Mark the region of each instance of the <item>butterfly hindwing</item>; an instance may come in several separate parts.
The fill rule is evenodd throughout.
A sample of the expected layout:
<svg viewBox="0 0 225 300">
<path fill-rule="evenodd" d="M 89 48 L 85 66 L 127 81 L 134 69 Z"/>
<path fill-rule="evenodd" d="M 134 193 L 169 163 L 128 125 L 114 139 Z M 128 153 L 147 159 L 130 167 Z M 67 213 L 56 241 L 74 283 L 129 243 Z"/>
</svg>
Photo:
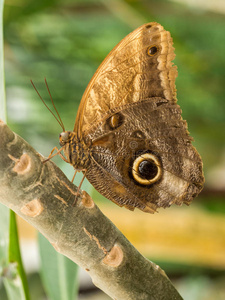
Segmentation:
<svg viewBox="0 0 225 300">
<path fill-rule="evenodd" d="M 169 206 L 173 203 L 180 204 L 184 203 L 189 204 L 194 196 L 199 193 L 202 187 L 203 178 L 202 173 L 202 165 L 200 157 L 191 143 L 191 139 L 187 131 L 187 124 L 181 117 L 181 111 L 178 105 L 169 102 L 159 98 L 153 98 L 140 102 L 131 104 L 120 110 L 115 110 L 111 117 L 106 119 L 95 129 L 89 134 L 93 142 L 91 167 L 87 171 L 86 176 L 96 189 L 106 197 L 121 206 L 125 206 L 131 209 L 137 207 L 145 211 L 154 211 L 159 207 L 165 207 Z M 114 128 L 109 126 L 109 120 L 115 118 L 122 121 Z M 140 170 L 141 163 L 144 167 L 144 174 Z M 117 124 L 115 120 L 113 124 Z"/>
</svg>

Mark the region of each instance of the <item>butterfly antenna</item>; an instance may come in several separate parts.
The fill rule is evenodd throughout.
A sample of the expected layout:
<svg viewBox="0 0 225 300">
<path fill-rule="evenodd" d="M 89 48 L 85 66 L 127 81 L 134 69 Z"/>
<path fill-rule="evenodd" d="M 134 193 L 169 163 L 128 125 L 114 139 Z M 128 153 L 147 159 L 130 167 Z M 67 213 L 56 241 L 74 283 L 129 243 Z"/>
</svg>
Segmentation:
<svg viewBox="0 0 225 300">
<path fill-rule="evenodd" d="M 47 108 L 57 121 L 63 130 L 64 132 L 65 130 L 65 129 L 61 119 L 60 117 L 60 122 L 54 113 L 52 111 L 47 105 L 44 101 L 37 89 L 34 84 L 32 80 L 30 80 L 33 87 L 41 100 L 45 106 Z M 56 110 L 54 103 L 53 104 L 53 105 Z M 51 98 L 51 99 L 53 103 L 52 96 Z M 56 109 L 57 115 L 58 113 Z M 47 87 L 48 89 L 48 86 Z"/>
<path fill-rule="evenodd" d="M 61 118 L 56 108 L 50 92 L 47 82 L 46 78 L 44 78 L 47 89 L 52 103 L 55 110 L 61 123 L 61 128 L 62 126 L 63 131 L 65 131 L 65 128 Z"/>
</svg>

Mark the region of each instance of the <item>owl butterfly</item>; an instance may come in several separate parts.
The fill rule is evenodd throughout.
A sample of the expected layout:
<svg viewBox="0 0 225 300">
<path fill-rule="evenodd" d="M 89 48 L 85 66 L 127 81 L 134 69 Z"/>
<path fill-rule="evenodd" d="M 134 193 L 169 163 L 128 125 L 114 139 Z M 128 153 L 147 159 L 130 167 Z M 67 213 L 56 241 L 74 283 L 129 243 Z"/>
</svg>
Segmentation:
<svg viewBox="0 0 225 300">
<path fill-rule="evenodd" d="M 65 131 L 62 123 L 63 131 L 60 135 L 60 143 L 62 147 L 57 153 L 63 150 L 67 161 L 77 170 L 82 171 L 91 184 L 103 195 L 118 205 L 133 210 L 137 208 L 145 212 L 153 213 L 160 207 L 168 207 L 172 204 L 189 204 L 192 200 L 202 189 L 204 181 L 201 158 L 191 143 L 192 139 L 187 130 L 187 123 L 181 118 L 181 109 L 177 104 L 175 82 L 177 75 L 177 67 L 173 65 L 172 61 L 175 57 L 172 39 L 169 32 L 156 22 L 152 22 L 138 28 L 123 39 L 108 55 L 97 70 L 86 89 L 82 98 L 78 111 L 73 131 Z"/>
</svg>

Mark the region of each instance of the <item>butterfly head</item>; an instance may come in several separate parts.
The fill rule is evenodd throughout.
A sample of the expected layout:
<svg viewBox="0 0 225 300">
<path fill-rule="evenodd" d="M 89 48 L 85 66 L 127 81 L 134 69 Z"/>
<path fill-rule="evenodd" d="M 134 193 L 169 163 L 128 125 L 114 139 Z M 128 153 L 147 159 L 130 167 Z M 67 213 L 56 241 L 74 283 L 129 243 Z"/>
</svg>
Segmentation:
<svg viewBox="0 0 225 300">
<path fill-rule="evenodd" d="M 69 131 L 65 131 L 61 132 L 59 136 L 59 141 L 61 147 L 62 145 L 62 147 L 66 144 L 70 142 L 71 138 L 71 132 Z"/>
</svg>

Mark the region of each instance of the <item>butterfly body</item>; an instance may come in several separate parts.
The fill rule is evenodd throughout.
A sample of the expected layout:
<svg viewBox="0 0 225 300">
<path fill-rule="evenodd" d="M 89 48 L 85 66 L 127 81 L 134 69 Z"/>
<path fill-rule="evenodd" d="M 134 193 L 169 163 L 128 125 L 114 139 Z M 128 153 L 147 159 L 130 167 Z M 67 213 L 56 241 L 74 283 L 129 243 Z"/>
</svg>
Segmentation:
<svg viewBox="0 0 225 300">
<path fill-rule="evenodd" d="M 184 203 L 189 204 L 196 195 L 201 191 L 204 181 L 201 158 L 191 143 L 192 139 L 187 130 L 187 123 L 181 118 L 181 109 L 177 104 L 175 82 L 177 74 L 177 69 L 172 62 L 175 56 L 170 33 L 163 28 L 160 24 L 153 22 L 140 27 L 126 37 L 113 49 L 100 66 L 90 82 L 82 98 L 73 131 L 66 131 L 61 134 L 60 142 L 68 162 L 73 165 L 75 169 L 82 170 L 87 178 L 96 189 L 107 198 L 119 205 L 132 210 L 136 207 L 143 211 L 153 213 L 160 207 L 167 207 L 174 203 L 180 205 Z"/>
<path fill-rule="evenodd" d="M 90 144 L 91 143 L 87 144 L 82 140 L 78 139 L 77 135 L 75 132 L 69 131 L 65 131 L 60 134 L 60 144 L 63 148 L 64 153 L 66 157 L 67 162 L 71 164 L 77 171 L 82 171 L 88 168 L 90 161 L 91 151 Z"/>
</svg>

